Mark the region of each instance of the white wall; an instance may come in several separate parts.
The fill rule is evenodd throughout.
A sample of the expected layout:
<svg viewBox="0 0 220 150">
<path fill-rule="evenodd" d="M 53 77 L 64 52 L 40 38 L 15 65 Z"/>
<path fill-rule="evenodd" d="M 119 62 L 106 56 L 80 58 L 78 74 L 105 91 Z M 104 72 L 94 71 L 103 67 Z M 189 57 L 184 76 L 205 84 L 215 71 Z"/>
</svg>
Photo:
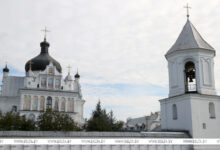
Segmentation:
<svg viewBox="0 0 220 150">
<path fill-rule="evenodd" d="M 8 112 L 12 110 L 12 106 L 17 106 L 17 109 L 19 112 L 20 108 L 20 98 L 19 96 L 15 97 L 0 96 L 0 109 L 3 113 Z"/>
<path fill-rule="evenodd" d="M 219 128 L 220 122 L 220 96 L 198 94 L 192 93 L 194 94 L 186 94 L 179 96 L 174 97 L 161 100 L 160 99 L 161 107 L 161 126 L 162 130 L 173 130 L 178 131 L 185 130 L 189 131 L 192 137 L 195 138 L 220 138 L 220 132 Z M 212 119 L 209 116 L 209 102 L 213 102 L 215 105 L 215 110 L 216 118 Z M 173 120 L 172 113 L 172 107 L 173 103 L 177 105 L 178 118 L 177 120 Z M 206 129 L 203 129 L 203 123 L 207 124 L 206 125 Z"/>
<path fill-rule="evenodd" d="M 191 108 L 189 95 L 180 95 L 182 96 L 177 96 L 172 98 L 168 98 L 166 99 L 160 100 L 161 110 L 161 129 L 164 130 L 183 131 L 189 131 L 192 135 L 192 127 Z M 173 104 L 176 104 L 177 108 L 177 120 L 173 120 L 173 116 L 172 107 Z"/>
<path fill-rule="evenodd" d="M 192 125 L 193 123 L 193 137 L 196 138 L 202 138 L 200 137 L 209 138 L 220 138 L 220 129 L 219 131 L 220 123 L 220 96 L 203 95 L 195 94 L 197 95 L 193 94 L 192 93 L 191 98 L 192 116 L 193 120 Z M 216 118 L 210 118 L 209 115 L 209 102 L 213 102 L 215 106 L 215 110 Z M 203 129 L 203 123 L 207 124 L 206 125 L 206 129 Z"/>
</svg>

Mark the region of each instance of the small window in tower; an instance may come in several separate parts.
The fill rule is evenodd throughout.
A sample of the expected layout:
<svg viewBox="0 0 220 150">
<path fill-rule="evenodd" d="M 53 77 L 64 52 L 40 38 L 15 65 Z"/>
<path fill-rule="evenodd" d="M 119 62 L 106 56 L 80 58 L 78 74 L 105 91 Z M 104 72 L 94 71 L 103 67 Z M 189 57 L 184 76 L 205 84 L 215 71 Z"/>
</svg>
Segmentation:
<svg viewBox="0 0 220 150">
<path fill-rule="evenodd" d="M 213 102 L 210 102 L 209 105 L 209 115 L 210 119 L 215 119 L 216 118 L 215 113 L 215 106 Z"/>
<path fill-rule="evenodd" d="M 177 108 L 176 104 L 173 104 L 172 106 L 173 120 L 177 120 L 178 117 L 177 112 Z"/>
</svg>

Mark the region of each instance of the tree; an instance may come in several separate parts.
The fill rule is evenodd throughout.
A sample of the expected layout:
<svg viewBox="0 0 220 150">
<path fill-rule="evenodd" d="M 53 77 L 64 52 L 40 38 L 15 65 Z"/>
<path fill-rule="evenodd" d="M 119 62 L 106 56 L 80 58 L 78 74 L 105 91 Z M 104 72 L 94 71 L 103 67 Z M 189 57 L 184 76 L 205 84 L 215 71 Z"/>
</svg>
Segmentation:
<svg viewBox="0 0 220 150">
<path fill-rule="evenodd" d="M 35 123 L 33 121 L 26 119 L 26 117 L 24 116 L 20 116 L 19 113 L 13 112 L 8 112 L 4 114 L 3 115 L 1 111 L 0 112 L 0 130 L 19 130 L 28 131 L 35 130 Z"/>
<path fill-rule="evenodd" d="M 52 109 L 47 109 L 44 113 L 40 114 L 38 118 L 37 124 L 39 128 L 39 130 L 44 131 L 76 131 L 80 130 L 80 129 L 74 121 L 68 114 L 60 113 L 61 112 L 50 110 Z"/>
<path fill-rule="evenodd" d="M 112 111 L 108 114 L 107 115 L 106 110 L 101 108 L 101 102 L 99 101 L 96 106 L 96 110 L 93 111 L 92 114 L 91 118 L 88 120 L 86 128 L 87 131 L 118 131 L 122 129 L 123 123 L 122 121 L 116 121 L 115 117 L 114 119 L 113 111 Z"/>
</svg>

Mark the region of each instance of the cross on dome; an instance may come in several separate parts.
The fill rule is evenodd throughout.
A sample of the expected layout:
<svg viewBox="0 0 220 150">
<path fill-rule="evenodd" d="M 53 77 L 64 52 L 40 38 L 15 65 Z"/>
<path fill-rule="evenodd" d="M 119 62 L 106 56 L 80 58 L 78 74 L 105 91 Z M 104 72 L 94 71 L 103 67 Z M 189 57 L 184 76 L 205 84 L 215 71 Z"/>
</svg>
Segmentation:
<svg viewBox="0 0 220 150">
<path fill-rule="evenodd" d="M 44 41 L 46 41 L 46 36 L 47 32 L 49 32 L 51 31 L 47 30 L 46 26 L 45 29 L 40 30 L 43 32 L 44 32 Z"/>
<path fill-rule="evenodd" d="M 69 75 L 72 67 L 69 65 L 68 67 L 67 65 L 68 71 L 68 73 Z"/>
<path fill-rule="evenodd" d="M 33 62 L 31 61 L 28 62 L 29 66 L 29 70 L 32 70 L 32 66 Z"/>
</svg>

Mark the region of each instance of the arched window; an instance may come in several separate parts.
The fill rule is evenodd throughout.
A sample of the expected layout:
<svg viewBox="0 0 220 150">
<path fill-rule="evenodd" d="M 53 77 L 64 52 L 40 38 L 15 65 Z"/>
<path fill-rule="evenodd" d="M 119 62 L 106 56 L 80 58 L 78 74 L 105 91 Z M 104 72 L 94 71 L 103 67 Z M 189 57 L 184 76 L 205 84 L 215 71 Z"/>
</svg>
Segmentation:
<svg viewBox="0 0 220 150">
<path fill-rule="evenodd" d="M 26 94 L 24 97 L 23 110 L 30 110 L 31 106 L 31 96 L 29 95 L 27 96 Z"/>
<path fill-rule="evenodd" d="M 52 98 L 53 97 L 49 96 L 47 98 L 47 104 L 46 102 L 47 108 L 50 108 L 51 110 L 52 106 Z"/>
<path fill-rule="evenodd" d="M 36 96 L 34 96 L 32 106 L 32 110 L 37 110 L 38 108 L 38 97 Z"/>
<path fill-rule="evenodd" d="M 209 102 L 209 117 L 212 118 L 216 118 L 215 113 L 215 106 L 213 102 Z"/>
<path fill-rule="evenodd" d="M 30 115 L 29 113 L 28 119 L 32 121 L 35 121 L 35 115 L 31 113 Z"/>
<path fill-rule="evenodd" d="M 173 120 L 177 120 L 178 116 L 177 112 L 177 108 L 176 104 L 173 104 L 172 106 Z"/>
<path fill-rule="evenodd" d="M 61 100 L 61 111 L 63 111 L 64 113 L 65 109 L 65 102 L 66 104 L 64 96 Z"/>
<path fill-rule="evenodd" d="M 185 65 L 185 91 L 188 92 L 196 92 L 197 88 L 196 90 L 196 71 L 194 63 L 192 61 L 188 61 Z"/>
<path fill-rule="evenodd" d="M 57 111 L 59 110 L 59 98 L 57 96 L 55 99 L 54 110 Z"/>
<path fill-rule="evenodd" d="M 72 98 L 68 98 L 68 110 L 69 112 L 73 112 L 73 99 Z"/>
<path fill-rule="evenodd" d="M 43 96 L 41 96 L 40 101 L 40 111 L 44 111 L 45 107 L 44 108 L 45 104 L 45 97 Z"/>
</svg>

